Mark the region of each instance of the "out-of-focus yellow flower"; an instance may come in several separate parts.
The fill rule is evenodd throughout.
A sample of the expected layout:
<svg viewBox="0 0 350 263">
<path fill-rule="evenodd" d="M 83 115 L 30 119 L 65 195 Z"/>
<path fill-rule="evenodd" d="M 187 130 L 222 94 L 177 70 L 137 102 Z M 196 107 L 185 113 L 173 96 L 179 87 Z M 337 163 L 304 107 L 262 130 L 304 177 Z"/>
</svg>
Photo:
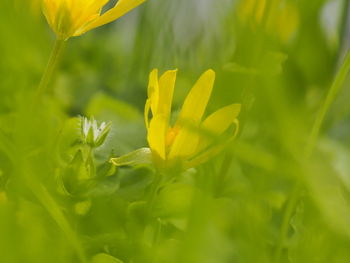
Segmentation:
<svg viewBox="0 0 350 263">
<path fill-rule="evenodd" d="M 158 79 L 158 70 L 156 69 L 150 73 L 148 91 L 148 98 L 145 107 L 145 121 L 148 133 L 147 139 L 152 152 L 153 158 L 156 164 L 162 168 L 174 167 L 175 164 L 184 169 L 193 167 L 208 160 L 208 159 L 222 150 L 227 142 L 218 140 L 224 133 L 229 132 L 228 140 L 233 139 L 236 135 L 238 131 L 238 122 L 237 117 L 240 111 L 241 104 L 232 104 L 224 107 L 211 114 L 203 122 L 202 120 L 206 107 L 210 98 L 215 78 L 215 72 L 211 70 L 206 71 L 199 79 L 188 94 L 185 100 L 178 118 L 173 126 L 170 125 L 171 106 L 176 78 L 177 70 L 167 71 Z M 235 125 L 233 135 L 229 130 Z"/>
<path fill-rule="evenodd" d="M 239 18 L 242 22 L 247 23 L 249 19 L 253 19 L 255 23 L 260 24 L 262 20 L 265 11 L 266 5 L 266 0 L 243 0 L 240 2 L 238 14 Z"/>
<path fill-rule="evenodd" d="M 110 0 L 42 0 L 43 4 L 43 11 L 49 24 L 56 34 L 59 39 L 65 40 L 73 36 L 78 36 L 90 30 L 111 22 L 119 18 L 145 1 L 146 0 L 119 0 L 114 7 L 102 14 L 101 13 L 102 9 Z"/>
<path fill-rule="evenodd" d="M 282 42 L 287 42 L 290 38 L 296 31 L 299 23 L 299 17 L 298 10 L 296 6 L 293 2 L 286 0 L 242 0 L 238 8 L 238 18 L 242 24 L 248 24 L 254 27 L 258 25 L 260 26 L 264 26 L 266 31 L 270 34 L 275 34 Z"/>
<path fill-rule="evenodd" d="M 295 5 L 290 2 L 287 2 L 284 6 L 284 7 L 279 10 L 275 10 L 276 21 L 274 23 L 270 23 L 269 26 L 270 26 L 269 30 L 272 32 L 275 30 L 282 41 L 287 42 L 290 38 L 296 31 L 298 27 L 299 23 L 299 15 L 298 10 Z"/>
</svg>

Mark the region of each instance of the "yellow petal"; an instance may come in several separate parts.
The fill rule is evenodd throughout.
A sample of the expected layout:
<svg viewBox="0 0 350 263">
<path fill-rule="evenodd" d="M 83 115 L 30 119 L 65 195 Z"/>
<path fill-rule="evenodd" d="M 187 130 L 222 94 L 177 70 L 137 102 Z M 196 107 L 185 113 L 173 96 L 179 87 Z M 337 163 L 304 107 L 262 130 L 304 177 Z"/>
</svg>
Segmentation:
<svg viewBox="0 0 350 263">
<path fill-rule="evenodd" d="M 136 7 L 144 2 L 146 0 L 119 0 L 116 5 L 101 16 L 87 25 L 76 34 L 79 35 L 84 33 L 94 28 L 104 25 L 113 21 L 119 18 Z"/>
<path fill-rule="evenodd" d="M 157 69 L 153 69 L 149 76 L 148 93 L 148 98 L 150 102 L 150 106 L 152 111 L 152 114 L 155 115 L 157 111 L 158 107 L 159 97 L 159 88 L 158 75 L 158 71 Z"/>
<path fill-rule="evenodd" d="M 236 118 L 233 122 L 236 126 L 235 130 L 232 136 L 227 140 L 218 144 L 215 144 L 211 147 L 205 151 L 199 154 L 187 162 L 185 164 L 185 168 L 191 168 L 199 165 L 207 161 L 211 158 L 220 153 L 229 143 L 230 142 L 237 136 L 239 129 L 239 122 Z"/>
<path fill-rule="evenodd" d="M 241 106 L 241 104 L 231 104 L 220 109 L 213 113 L 208 117 L 205 120 L 202 124 L 201 127 L 204 131 L 207 131 L 215 135 L 218 135 L 224 132 L 233 122 L 237 117 L 240 112 Z"/>
<path fill-rule="evenodd" d="M 102 9 L 109 1 L 110 0 L 75 0 L 71 5 L 71 15 L 75 26 L 75 30 L 74 35 L 78 31 L 83 27 L 92 21 L 93 21 L 100 17 L 100 13 Z"/>
<path fill-rule="evenodd" d="M 186 159 L 194 155 L 199 141 L 199 134 L 194 125 L 190 123 L 183 123 L 183 126 L 182 126 L 171 147 L 170 150 L 168 157 L 169 160 L 184 159 Z"/>
<path fill-rule="evenodd" d="M 194 125 L 199 123 L 204 113 L 210 97 L 215 79 L 215 73 L 213 70 L 209 70 L 203 73 L 199 79 L 193 87 L 190 92 L 187 96 L 181 110 L 177 124 L 181 126 L 181 121 L 188 121 L 193 122 Z"/>
<path fill-rule="evenodd" d="M 174 90 L 176 78 L 177 70 L 170 70 L 168 71 L 167 71 L 160 77 L 159 82 L 159 98 L 158 103 L 157 114 L 161 114 L 164 115 L 169 121 Z"/>
<path fill-rule="evenodd" d="M 236 119 L 239 113 L 241 108 L 241 104 L 231 104 L 220 109 L 210 115 L 201 125 L 200 129 L 196 129 L 195 125 L 186 124 L 182 127 L 173 144 L 168 159 L 190 157 L 202 151 L 210 145 L 214 141 L 216 136 L 220 135 L 226 131 L 232 124 L 236 123 L 236 127 L 234 135 L 230 139 L 234 138 L 238 130 L 238 120 Z M 224 147 L 224 144 L 220 146 L 216 145 L 210 150 L 211 154 L 207 154 L 199 159 L 205 159 L 219 151 Z"/>
<path fill-rule="evenodd" d="M 165 149 L 165 132 L 168 124 L 164 115 L 157 115 L 152 118 L 152 119 L 149 126 L 147 139 L 150 147 L 153 153 L 157 155 L 164 160 L 165 160 L 166 156 Z"/>
<path fill-rule="evenodd" d="M 198 152 L 202 150 L 206 147 L 212 142 L 216 139 L 215 137 L 220 135 L 226 131 L 235 121 L 240 112 L 241 106 L 240 104 L 231 104 L 220 109 L 213 113 L 208 117 L 205 120 L 201 125 L 201 129 L 202 133 L 201 140 L 197 150 Z"/>
<path fill-rule="evenodd" d="M 194 154 L 196 150 L 198 143 L 199 139 L 198 126 L 204 113 L 210 97 L 212 90 L 215 78 L 215 73 L 213 70 L 209 70 L 202 74 L 189 93 L 186 98 L 182 108 L 177 122 L 175 128 L 180 130 L 173 143 L 170 150 L 168 158 L 171 159 L 183 158 L 187 158 Z"/>
<path fill-rule="evenodd" d="M 224 143 L 222 143 L 217 145 L 214 147 L 213 147 L 199 155 L 185 163 L 185 165 L 184 165 L 186 169 L 192 168 L 197 166 L 208 161 L 208 160 L 212 158 L 218 154 L 227 146 L 228 142 Z"/>
<path fill-rule="evenodd" d="M 48 22 L 52 29 L 53 28 L 54 28 L 55 15 L 57 14 L 57 10 L 58 8 L 56 3 L 48 0 L 44 0 L 43 3 L 43 12 Z"/>
<path fill-rule="evenodd" d="M 150 100 L 148 99 L 147 99 L 145 104 L 144 115 L 145 124 L 147 131 L 149 128 L 149 115 L 151 104 Z"/>
<path fill-rule="evenodd" d="M 161 158 L 165 159 L 165 146 L 166 134 L 168 129 L 171 110 L 171 107 L 176 77 L 177 70 L 168 71 L 164 73 L 158 81 L 158 70 L 155 69 L 150 73 L 148 91 L 148 99 L 145 106 L 145 118 L 146 126 L 148 129 L 148 138 L 149 144 L 152 150 L 157 152 L 157 153 Z M 149 112 L 150 108 L 152 111 L 152 119 L 149 124 Z"/>
</svg>

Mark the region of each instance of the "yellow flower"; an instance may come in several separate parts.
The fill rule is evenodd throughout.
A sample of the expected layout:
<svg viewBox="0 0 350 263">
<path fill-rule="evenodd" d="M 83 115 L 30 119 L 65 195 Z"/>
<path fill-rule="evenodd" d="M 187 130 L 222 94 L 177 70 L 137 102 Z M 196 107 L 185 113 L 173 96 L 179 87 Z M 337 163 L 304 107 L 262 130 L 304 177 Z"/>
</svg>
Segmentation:
<svg viewBox="0 0 350 263">
<path fill-rule="evenodd" d="M 65 40 L 73 36 L 78 36 L 90 30 L 111 22 L 119 18 L 145 1 L 146 0 L 119 0 L 113 8 L 102 14 L 101 13 L 102 8 L 110 1 L 108 0 L 43 0 L 43 10 L 49 24 L 56 34 L 59 39 Z"/>
<path fill-rule="evenodd" d="M 266 0 L 242 0 L 238 7 L 238 17 L 241 23 L 250 25 L 254 27 L 258 25 L 262 26 L 264 17 L 265 15 L 266 22 L 265 29 L 267 33 L 275 35 L 283 42 L 288 42 L 298 29 L 299 20 L 299 16 L 298 9 L 296 4 L 290 1 L 284 0 L 278 0 L 270 3 Z"/>
<path fill-rule="evenodd" d="M 224 107 L 211 114 L 203 122 L 202 119 L 207 105 L 210 98 L 215 78 L 215 72 L 211 70 L 206 71 L 199 79 L 188 94 L 185 100 L 177 120 L 173 126 L 170 125 L 171 108 L 176 78 L 177 70 L 167 71 L 158 79 L 158 70 L 156 69 L 150 73 L 148 91 L 148 97 L 145 107 L 145 121 L 148 133 L 147 139 L 152 152 L 153 158 L 156 164 L 162 168 L 169 168 L 179 165 L 183 170 L 197 165 L 204 162 L 223 149 L 227 141 L 218 140 L 223 135 L 229 133 L 229 140 L 234 138 L 238 131 L 238 122 L 237 117 L 240 111 L 241 104 L 232 104 Z M 234 125 L 234 131 L 232 135 L 231 130 Z"/>
<path fill-rule="evenodd" d="M 266 0 L 244 0 L 240 2 L 238 16 L 241 21 L 245 23 L 247 23 L 249 19 L 253 19 L 255 23 L 260 24 L 262 20 L 265 11 L 266 5 Z"/>
</svg>

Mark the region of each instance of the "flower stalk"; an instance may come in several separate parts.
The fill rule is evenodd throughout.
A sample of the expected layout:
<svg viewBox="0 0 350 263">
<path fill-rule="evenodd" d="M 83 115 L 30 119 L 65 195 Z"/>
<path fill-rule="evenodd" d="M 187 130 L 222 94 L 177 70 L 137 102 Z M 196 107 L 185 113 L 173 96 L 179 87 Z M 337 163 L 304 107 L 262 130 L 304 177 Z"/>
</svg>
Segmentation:
<svg viewBox="0 0 350 263">
<path fill-rule="evenodd" d="M 65 41 L 58 38 L 55 41 L 49 60 L 45 70 L 43 74 L 39 85 L 36 91 L 35 96 L 35 101 L 37 101 L 47 90 L 48 85 L 51 79 L 55 69 L 62 54 L 65 45 Z"/>
</svg>

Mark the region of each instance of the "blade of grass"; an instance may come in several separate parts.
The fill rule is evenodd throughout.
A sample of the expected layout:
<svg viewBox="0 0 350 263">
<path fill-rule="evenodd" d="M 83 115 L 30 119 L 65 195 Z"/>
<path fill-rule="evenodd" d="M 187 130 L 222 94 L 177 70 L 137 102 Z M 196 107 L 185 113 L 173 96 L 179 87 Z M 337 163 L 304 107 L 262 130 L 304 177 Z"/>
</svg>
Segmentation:
<svg viewBox="0 0 350 263">
<path fill-rule="evenodd" d="M 326 115 L 330 107 L 334 101 L 340 90 L 343 86 L 345 80 L 350 69 L 350 51 L 348 53 L 336 76 L 318 113 L 315 120 L 310 133 L 309 138 L 302 156 L 304 161 L 310 158 L 313 152 L 323 124 Z M 289 223 L 295 209 L 302 186 L 300 179 L 299 179 L 294 187 L 284 213 L 278 242 L 277 247 L 275 251 L 274 258 L 274 263 L 279 263 L 281 258 L 282 251 L 288 232 L 289 227 Z"/>
<path fill-rule="evenodd" d="M 75 233 L 71 228 L 69 223 L 59 207 L 53 198 L 44 186 L 40 184 L 36 184 L 32 182 L 29 185 L 32 191 L 41 204 L 42 204 L 57 224 L 62 230 L 67 238 L 74 248 L 79 259 L 80 263 L 86 263 L 87 261 L 84 251 Z"/>
<path fill-rule="evenodd" d="M 322 106 L 321 107 L 317 115 L 314 123 L 305 149 L 304 155 L 305 159 L 310 157 L 314 149 L 316 143 L 323 123 L 326 115 L 330 107 L 334 101 L 339 92 L 342 87 L 350 68 L 350 52 L 348 52 L 343 63 L 338 72 L 330 88 Z"/>
</svg>

